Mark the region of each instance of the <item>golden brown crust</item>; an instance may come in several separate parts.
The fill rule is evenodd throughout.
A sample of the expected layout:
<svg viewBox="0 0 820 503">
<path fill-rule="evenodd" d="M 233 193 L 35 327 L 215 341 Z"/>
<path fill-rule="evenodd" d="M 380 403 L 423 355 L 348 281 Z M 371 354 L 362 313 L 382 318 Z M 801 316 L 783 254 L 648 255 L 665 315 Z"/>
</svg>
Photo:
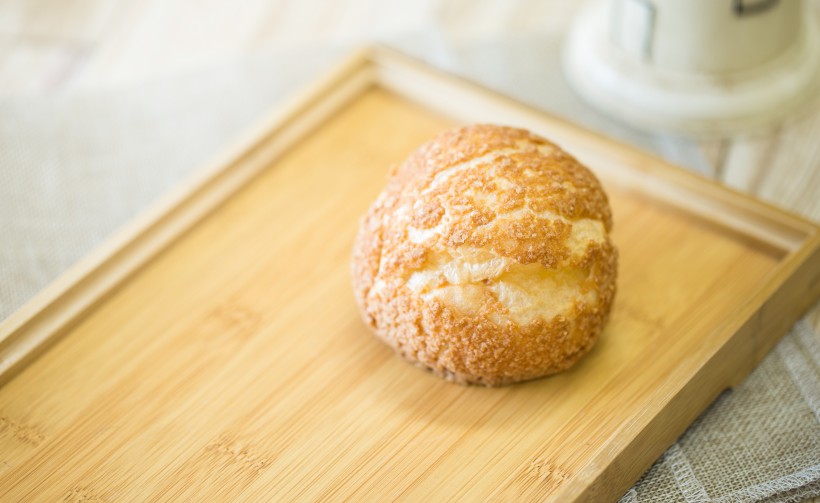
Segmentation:
<svg viewBox="0 0 820 503">
<path fill-rule="evenodd" d="M 568 368 L 591 348 L 606 323 L 615 292 L 617 253 L 607 235 L 613 223 L 606 194 L 592 173 L 555 145 L 524 130 L 490 125 L 477 125 L 444 132 L 428 142 L 390 173 L 387 185 L 364 218 L 353 251 L 352 267 L 354 290 L 363 317 L 376 334 L 405 358 L 455 382 L 499 385 L 540 377 Z"/>
</svg>

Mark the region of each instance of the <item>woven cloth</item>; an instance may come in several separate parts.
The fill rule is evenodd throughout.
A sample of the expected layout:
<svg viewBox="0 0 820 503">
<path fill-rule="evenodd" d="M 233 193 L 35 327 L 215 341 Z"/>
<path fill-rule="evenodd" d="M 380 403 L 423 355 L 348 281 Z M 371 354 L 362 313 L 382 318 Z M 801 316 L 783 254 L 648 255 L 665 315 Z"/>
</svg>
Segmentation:
<svg viewBox="0 0 820 503">
<path fill-rule="evenodd" d="M 312 77 L 342 50 L 282 55 L 265 55 L 125 88 L 85 91 L 59 95 L 0 98 L 0 319 L 7 316 L 118 227 L 213 156 L 271 106 Z M 789 334 L 742 385 L 724 393 L 623 497 L 623 502 L 670 501 L 798 501 L 820 494 L 820 365 L 818 333 L 804 320 Z M 585 108 L 554 75 L 557 62 L 556 41 L 519 40 L 453 49 L 439 39 L 427 37 L 404 46 L 438 64 L 637 145 L 700 171 L 708 164 L 696 146 L 626 129 Z M 543 58 L 543 65 L 531 64 L 536 56 Z"/>
<path fill-rule="evenodd" d="M 740 386 L 723 394 L 666 452 L 622 499 L 623 503 L 643 502 L 776 501 L 799 501 L 820 494 L 820 350 L 820 338 L 807 322 L 801 320 L 794 329 Z"/>
</svg>

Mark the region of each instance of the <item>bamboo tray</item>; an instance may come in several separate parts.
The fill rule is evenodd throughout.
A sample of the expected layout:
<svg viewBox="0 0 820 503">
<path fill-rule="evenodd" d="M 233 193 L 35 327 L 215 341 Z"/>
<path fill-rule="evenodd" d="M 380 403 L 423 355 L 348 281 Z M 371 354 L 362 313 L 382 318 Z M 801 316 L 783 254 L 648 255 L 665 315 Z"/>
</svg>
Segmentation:
<svg viewBox="0 0 820 503">
<path fill-rule="evenodd" d="M 297 500 L 616 500 L 722 390 L 744 378 L 820 293 L 820 236 L 815 225 L 628 148 L 380 47 L 358 54 L 281 111 L 231 153 L 140 218 L 0 326 L 0 453 L 0 498 L 7 501 L 75 499 L 172 501 Z M 500 389 L 455 386 L 404 363 L 366 331 L 353 304 L 348 268 L 349 253 L 359 217 L 382 186 L 387 169 L 438 131 L 461 122 L 499 122 L 529 128 L 556 141 L 597 172 L 609 192 L 615 216 L 614 239 L 621 252 L 619 290 L 612 318 L 598 346 L 576 368 L 553 377 Z"/>
</svg>

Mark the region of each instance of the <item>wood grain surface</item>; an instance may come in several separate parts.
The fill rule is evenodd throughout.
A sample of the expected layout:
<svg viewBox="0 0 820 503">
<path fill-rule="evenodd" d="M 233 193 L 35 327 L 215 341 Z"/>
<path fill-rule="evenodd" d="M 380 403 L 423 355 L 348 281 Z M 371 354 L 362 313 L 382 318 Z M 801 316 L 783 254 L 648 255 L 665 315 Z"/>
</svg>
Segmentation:
<svg viewBox="0 0 820 503">
<path fill-rule="evenodd" d="M 347 266 L 358 219 L 384 183 L 386 170 L 452 121 L 381 88 L 372 88 L 329 120 L 117 290 L 55 346 L 0 390 L 0 446 L 7 464 L 0 468 L 0 497 L 5 500 L 167 500 L 385 499 L 474 499 L 618 497 L 736 374 L 748 371 L 758 357 L 754 344 L 731 344 L 726 313 L 743 313 L 750 299 L 769 280 L 787 252 L 632 190 L 608 184 L 615 218 L 614 240 L 621 252 L 619 292 L 611 321 L 598 346 L 574 369 L 551 378 L 500 389 L 455 386 L 408 365 L 366 331 L 353 302 Z M 617 468 L 617 478 L 602 473 L 604 463 Z"/>
</svg>

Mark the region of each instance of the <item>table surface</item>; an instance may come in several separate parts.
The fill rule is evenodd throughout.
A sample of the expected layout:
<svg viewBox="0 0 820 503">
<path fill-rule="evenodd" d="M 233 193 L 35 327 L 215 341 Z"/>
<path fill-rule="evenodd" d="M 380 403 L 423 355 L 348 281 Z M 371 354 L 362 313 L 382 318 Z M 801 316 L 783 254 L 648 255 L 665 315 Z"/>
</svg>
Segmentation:
<svg viewBox="0 0 820 503">
<path fill-rule="evenodd" d="M 560 0 L 519 1 L 419 0 L 412 2 L 384 2 L 376 0 L 322 0 L 298 2 L 282 0 L 249 0 L 242 2 L 178 0 L 117 1 L 113 0 L 4 0 L 0 2 L 0 98 L 37 95 L 130 85 L 255 55 L 332 48 L 339 52 L 376 39 L 400 47 L 438 66 L 465 75 L 529 103 L 647 149 L 738 189 L 818 222 L 820 216 L 820 106 L 813 102 L 771 131 L 723 138 L 698 139 L 637 131 L 598 115 L 561 87 L 546 89 L 519 84 L 528 77 L 525 71 L 506 68 L 503 61 L 493 61 L 496 40 L 521 49 L 521 59 L 543 52 L 544 64 L 556 64 L 560 40 L 580 2 Z M 807 319 L 817 329 L 820 325 L 820 305 L 815 305 Z M 820 0 L 808 1 L 808 14 L 820 19 Z M 543 41 L 538 48 L 524 41 L 535 39 Z"/>
</svg>

